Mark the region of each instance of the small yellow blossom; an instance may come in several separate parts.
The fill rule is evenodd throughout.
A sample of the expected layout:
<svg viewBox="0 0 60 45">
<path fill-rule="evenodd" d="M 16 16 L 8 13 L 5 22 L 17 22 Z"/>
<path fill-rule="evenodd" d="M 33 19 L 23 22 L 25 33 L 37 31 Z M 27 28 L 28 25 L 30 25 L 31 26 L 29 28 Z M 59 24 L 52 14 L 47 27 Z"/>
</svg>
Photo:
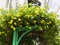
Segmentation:
<svg viewBox="0 0 60 45">
<path fill-rule="evenodd" d="M 41 23 L 42 24 L 46 21 L 42 20 Z"/>
<path fill-rule="evenodd" d="M 26 15 L 27 18 L 28 16 L 28 18 L 32 16 L 33 15 Z"/>
<path fill-rule="evenodd" d="M 16 15 L 16 17 L 19 17 L 21 15 Z"/>
<path fill-rule="evenodd" d="M 12 24 L 11 28 L 15 27 L 13 26 Z"/>
<path fill-rule="evenodd" d="M 47 24 L 50 24 L 48 21 Z"/>
<path fill-rule="evenodd" d="M 44 30 L 42 28 L 39 30 Z"/>
<path fill-rule="evenodd" d="M 16 30 L 16 29 L 12 24 L 11 28 L 14 30 Z"/>
<path fill-rule="evenodd" d="M 7 23 L 12 24 L 13 22 L 13 20 L 11 20 Z"/>
<path fill-rule="evenodd" d="M 10 16 L 10 13 L 5 14 L 8 16 Z"/>
<path fill-rule="evenodd" d="M 51 24 L 51 20 L 49 23 Z"/>
<path fill-rule="evenodd" d="M 38 28 L 41 30 L 43 30 L 43 28 L 41 27 Z"/>
<path fill-rule="evenodd" d="M 21 18 L 18 18 L 18 21 L 21 21 Z"/>
<path fill-rule="evenodd" d="M 39 15 L 37 14 L 39 14 L 39 10 L 35 10 L 35 14 Z"/>
<path fill-rule="evenodd" d="M 2 21 L 4 21 L 6 20 L 2 18 Z"/>
<path fill-rule="evenodd" d="M 13 26 L 13 30 L 16 30 L 15 26 L 14 28 Z"/>
<path fill-rule="evenodd" d="M 18 19 L 16 17 L 13 16 L 10 18 L 14 19 Z"/>
<path fill-rule="evenodd" d="M 51 24 L 51 22 L 47 22 L 47 24 Z"/>
<path fill-rule="evenodd" d="M 34 23 L 36 23 L 36 20 L 34 20 Z"/>
<path fill-rule="evenodd" d="M 14 25 L 17 25 L 16 21 L 15 23 L 14 21 Z"/>
<path fill-rule="evenodd" d="M 44 17 L 44 15 L 41 16 Z"/>
<path fill-rule="evenodd" d="M 10 17 L 13 19 L 14 17 L 15 16 Z"/>
<path fill-rule="evenodd" d="M 26 24 L 29 25 L 29 23 Z"/>
<path fill-rule="evenodd" d="M 39 10 L 40 8 L 41 7 L 36 7 L 36 10 Z"/>
<path fill-rule="evenodd" d="M 2 34 L 0 31 L 0 36 Z"/>
<path fill-rule="evenodd" d="M 15 16 L 13 19 L 17 19 Z"/>
<path fill-rule="evenodd" d="M 32 8 L 29 8 L 29 10 L 32 10 Z"/>
<path fill-rule="evenodd" d="M 17 12 L 17 15 L 15 16 L 19 17 L 24 13 L 22 12 Z"/>
<path fill-rule="evenodd" d="M 45 12 L 44 9 L 41 9 L 41 12 L 44 13 Z"/>
<path fill-rule="evenodd" d="M 54 33 L 57 35 L 59 33 Z"/>
<path fill-rule="evenodd" d="M 4 33 L 3 30 L 1 33 L 5 34 Z"/>
<path fill-rule="evenodd" d="M 19 17 L 20 16 L 20 12 L 18 12 L 16 16 Z"/>
</svg>

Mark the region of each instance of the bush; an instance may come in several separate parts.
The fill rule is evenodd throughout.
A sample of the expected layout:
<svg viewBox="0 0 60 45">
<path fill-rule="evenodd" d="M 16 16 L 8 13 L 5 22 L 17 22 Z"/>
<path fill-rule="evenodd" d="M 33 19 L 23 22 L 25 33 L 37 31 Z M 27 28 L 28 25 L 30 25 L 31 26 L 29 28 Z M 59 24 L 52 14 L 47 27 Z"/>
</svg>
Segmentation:
<svg viewBox="0 0 60 45">
<path fill-rule="evenodd" d="M 8 10 L 5 10 L 1 11 L 1 13 L 0 20 L 1 18 L 0 23 L 0 34 L 4 34 L 2 33 L 6 34 L 4 33 L 9 33 L 11 34 L 12 30 L 16 30 L 16 28 L 26 27 L 27 28 L 32 29 L 32 27 L 36 27 L 34 28 L 38 31 L 41 31 L 42 32 L 41 35 L 43 36 L 42 39 L 45 38 L 45 40 L 43 40 L 46 44 L 47 45 L 58 45 L 58 41 L 55 37 L 58 35 L 57 22 L 57 14 L 53 12 L 48 13 L 45 9 L 40 7 L 41 6 L 33 6 L 29 7 L 26 5 L 22 6 L 24 7 L 19 7 L 17 10 L 13 9 L 6 11 Z M 7 34 L 8 35 L 10 34 Z"/>
</svg>

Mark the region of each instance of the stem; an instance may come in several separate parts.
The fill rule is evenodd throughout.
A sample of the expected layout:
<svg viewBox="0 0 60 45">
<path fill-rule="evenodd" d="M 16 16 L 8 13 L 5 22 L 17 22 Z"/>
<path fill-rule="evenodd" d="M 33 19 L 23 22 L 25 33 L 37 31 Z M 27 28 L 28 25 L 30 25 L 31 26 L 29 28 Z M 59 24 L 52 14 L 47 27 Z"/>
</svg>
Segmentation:
<svg viewBox="0 0 60 45">
<path fill-rule="evenodd" d="M 29 32 L 33 30 L 29 30 L 27 31 L 20 36 L 17 43 L 18 45 L 19 43 L 25 34 L 29 33 Z"/>
<path fill-rule="evenodd" d="M 18 31 L 16 29 L 13 34 L 13 43 L 12 41 L 13 44 L 11 45 L 17 45 L 18 33 Z"/>
</svg>

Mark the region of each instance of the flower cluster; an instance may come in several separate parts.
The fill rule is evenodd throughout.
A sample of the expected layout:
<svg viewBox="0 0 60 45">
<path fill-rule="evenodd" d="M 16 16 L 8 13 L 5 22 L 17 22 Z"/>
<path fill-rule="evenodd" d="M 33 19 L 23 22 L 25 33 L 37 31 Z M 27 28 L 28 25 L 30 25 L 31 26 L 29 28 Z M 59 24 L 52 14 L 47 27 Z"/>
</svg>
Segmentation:
<svg viewBox="0 0 60 45">
<path fill-rule="evenodd" d="M 58 45 L 59 39 L 54 38 L 58 35 L 58 31 L 57 27 L 58 29 L 57 24 L 58 26 L 57 14 L 53 12 L 50 12 L 48 13 L 45 8 L 43 8 L 39 6 L 30 6 L 24 5 L 23 7 L 19 7 L 16 11 L 16 9 L 6 10 L 0 9 L 0 35 L 3 36 L 3 40 L 5 39 L 8 40 L 8 36 L 11 35 L 12 35 L 13 30 L 17 30 L 17 27 L 20 31 L 22 27 L 23 29 L 23 30 L 27 28 L 28 29 L 33 29 L 33 31 L 37 31 L 38 34 L 40 39 L 42 39 L 40 41 L 44 43 L 44 45 Z M 28 34 L 30 36 L 35 33 L 33 32 L 31 32 L 30 35 Z M 1 38 L 2 40 L 2 37 L 0 37 Z M 8 42 L 10 43 L 9 40 Z M 33 37 L 34 37 L 34 36 L 33 35 Z M 9 36 L 9 38 L 10 38 L 10 37 Z M 53 40 L 52 41 L 52 39 L 53 39 Z M 5 44 L 5 43 L 4 42 L 4 44 Z M 46 43 L 47 44 L 45 44 L 45 43 Z M 9 45 L 9 44 L 8 43 L 8 45 Z"/>
<path fill-rule="evenodd" d="M 11 9 L 11 10 L 4 12 L 6 13 L 2 12 L 2 16 L 0 16 L 1 18 L 0 22 L 1 21 L 0 27 L 2 27 L 8 30 L 16 30 L 16 28 L 24 27 L 29 28 L 31 29 L 33 25 L 34 26 L 39 30 L 45 30 L 53 28 L 57 28 L 56 27 L 57 20 L 56 22 L 57 18 L 57 17 L 55 13 L 48 13 L 45 9 L 40 7 L 41 6 L 32 6 L 30 7 L 25 6 L 18 8 L 17 11 L 15 9 Z"/>
</svg>

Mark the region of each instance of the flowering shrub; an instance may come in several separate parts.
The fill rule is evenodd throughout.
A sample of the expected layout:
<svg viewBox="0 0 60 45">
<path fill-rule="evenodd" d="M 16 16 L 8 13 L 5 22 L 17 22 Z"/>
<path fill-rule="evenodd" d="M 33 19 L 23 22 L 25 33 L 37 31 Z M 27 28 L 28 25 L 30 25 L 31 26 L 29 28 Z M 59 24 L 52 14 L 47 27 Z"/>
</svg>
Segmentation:
<svg viewBox="0 0 60 45">
<path fill-rule="evenodd" d="M 35 28 L 37 31 L 42 31 L 45 32 L 42 34 L 44 38 L 45 37 L 47 40 L 45 40 L 46 41 L 49 43 L 51 41 L 53 42 L 52 39 L 55 41 L 54 44 L 56 44 L 57 43 L 55 39 L 55 36 L 58 35 L 58 30 L 57 30 L 57 14 L 52 12 L 48 13 L 44 8 L 41 8 L 40 6 L 31 6 L 31 7 L 27 7 L 26 5 L 17 9 L 16 11 L 15 9 L 11 9 L 11 10 L 6 11 L 4 10 L 4 11 L 1 11 L 1 15 L 0 15 L 0 30 L 3 30 L 3 31 L 11 31 L 11 30 L 16 30 L 16 28 L 21 28 L 21 27 L 25 27 L 30 29 L 32 29 L 32 27 L 35 27 Z M 0 32 L 0 34 L 4 33 L 4 32 Z M 52 39 L 51 38 L 52 38 Z M 50 40 L 51 39 L 51 40 Z M 48 40 L 48 41 L 47 41 Z"/>
<path fill-rule="evenodd" d="M 18 11 L 10 10 L 5 12 L 7 13 L 3 14 L 2 14 L 1 18 L 1 22 L 2 22 L 0 26 L 8 30 L 10 29 L 11 30 L 17 30 L 15 29 L 21 27 L 25 27 L 30 28 L 28 27 L 33 28 L 30 26 L 38 26 L 39 31 L 40 30 L 45 30 L 49 29 L 53 28 L 51 29 L 56 28 L 57 18 L 56 14 L 54 13 L 50 13 L 46 12 L 46 10 L 45 9 L 38 6 L 33 6 L 31 7 L 22 7 L 17 10 Z"/>
</svg>

